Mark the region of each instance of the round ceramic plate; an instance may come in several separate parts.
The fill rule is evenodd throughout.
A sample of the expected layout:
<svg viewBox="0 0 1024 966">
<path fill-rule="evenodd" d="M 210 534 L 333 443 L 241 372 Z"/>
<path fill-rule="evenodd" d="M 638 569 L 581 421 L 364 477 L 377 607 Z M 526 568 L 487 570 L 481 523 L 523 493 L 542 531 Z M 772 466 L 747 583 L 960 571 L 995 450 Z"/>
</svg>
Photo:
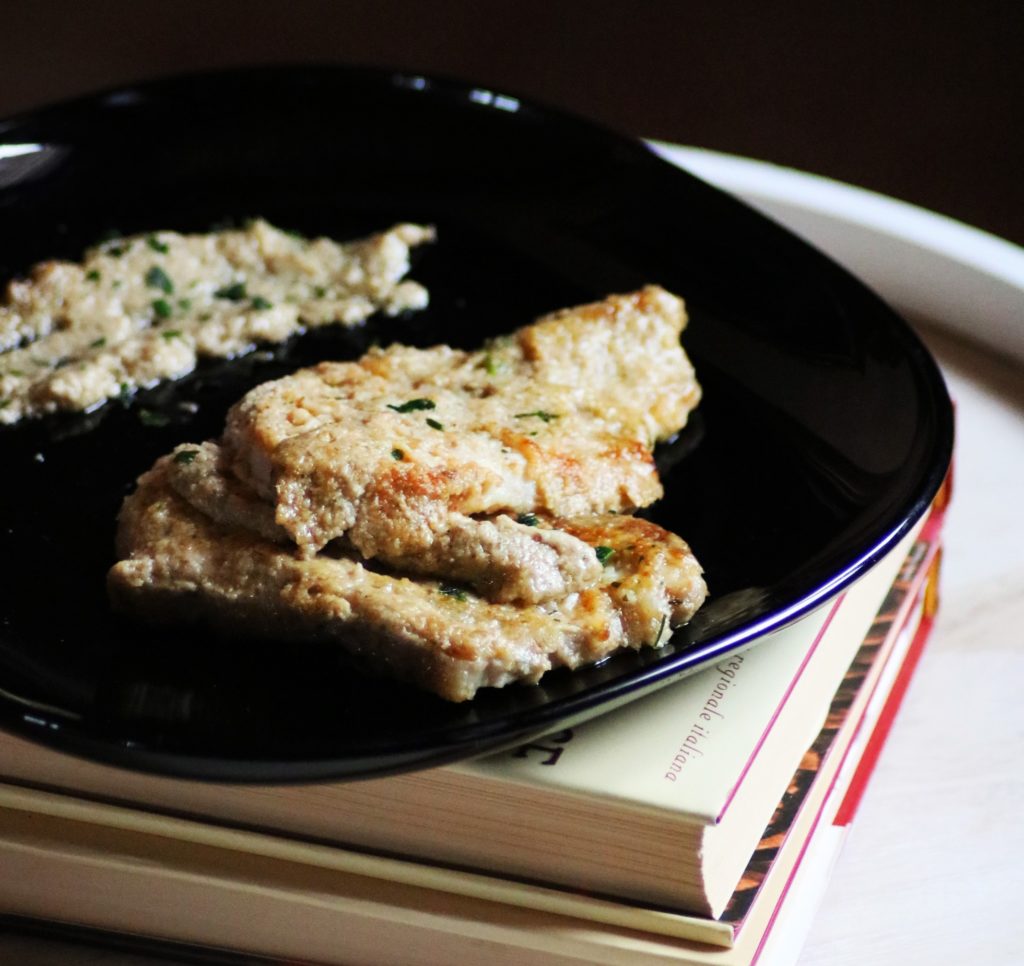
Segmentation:
<svg viewBox="0 0 1024 966">
<path fill-rule="evenodd" d="M 0 124 L 0 281 L 15 277 L 43 258 L 76 257 L 106 231 L 197 230 L 258 215 L 290 229 L 345 239 L 409 219 L 437 225 L 438 242 L 417 253 L 412 274 L 432 292 L 430 309 L 399 320 L 373 319 L 363 329 L 320 331 L 244 359 L 205 365 L 192 376 L 83 416 L 65 415 L 0 430 L 0 724 L 71 752 L 150 771 L 227 780 L 305 780 L 362 776 L 436 764 L 506 746 L 644 695 L 738 648 L 756 643 L 828 599 L 884 555 L 926 509 L 947 469 L 952 443 L 951 407 L 936 366 L 906 324 L 852 277 L 771 221 L 655 156 L 644 145 L 516 98 L 459 83 L 390 72 L 304 66 L 193 76 L 98 95 Z M 273 642 L 226 642 L 198 631 L 141 627 L 110 613 L 104 590 L 118 506 L 138 475 L 177 443 L 218 436 L 227 407 L 251 386 L 317 360 L 358 357 L 374 341 L 471 346 L 551 310 L 636 288 L 652 281 L 685 296 L 692 320 L 684 338 L 704 388 L 702 407 L 680 439 L 657 453 L 667 494 L 648 514 L 689 541 L 706 569 L 711 599 L 666 647 L 623 654 L 593 668 L 548 674 L 539 685 L 486 690 L 470 703 L 452 704 L 355 671 L 338 649 Z M 139 416 L 143 410 L 168 416 L 161 426 Z"/>
</svg>

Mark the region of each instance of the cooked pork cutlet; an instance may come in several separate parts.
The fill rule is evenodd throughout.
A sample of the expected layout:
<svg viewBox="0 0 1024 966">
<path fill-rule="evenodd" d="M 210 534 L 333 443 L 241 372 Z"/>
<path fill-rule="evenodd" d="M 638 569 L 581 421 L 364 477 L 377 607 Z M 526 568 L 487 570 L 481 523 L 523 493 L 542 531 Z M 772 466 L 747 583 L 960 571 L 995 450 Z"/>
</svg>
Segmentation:
<svg viewBox="0 0 1024 966">
<path fill-rule="evenodd" d="M 36 266 L 28 279 L 12 281 L 0 306 L 0 424 L 57 410 L 86 410 L 106 400 L 193 371 L 199 357 L 234 357 L 262 343 L 281 342 L 300 330 L 329 324 L 357 325 L 379 310 L 389 314 L 422 307 L 428 302 L 425 288 L 403 278 L 409 269 L 410 249 L 434 238 L 433 229 L 407 223 L 354 242 L 339 243 L 326 238 L 303 239 L 257 219 L 245 228 L 190 235 L 164 231 L 114 240 L 88 251 L 81 263 L 51 261 Z"/>
<path fill-rule="evenodd" d="M 627 512 L 651 503 L 663 494 L 651 451 L 654 443 L 680 431 L 701 393 L 679 340 L 687 318 L 680 298 L 653 286 L 554 314 L 470 353 L 443 346 L 423 350 L 399 346 L 375 350 L 355 362 L 322 364 L 254 389 L 229 412 L 223 444 L 230 453 L 232 471 L 275 509 L 276 522 L 309 554 L 342 536 L 365 557 L 403 565 L 476 515 L 536 513 L 565 518 L 593 512 Z"/>
<path fill-rule="evenodd" d="M 394 543 L 394 551 L 383 555 L 391 567 L 415 574 L 442 575 L 451 580 L 467 584 L 491 600 L 535 602 L 565 596 L 597 581 L 602 569 L 593 546 L 551 525 L 533 513 L 517 521 L 504 514 L 483 520 L 447 512 L 442 519 L 424 519 L 413 529 L 406 522 L 381 515 L 376 539 L 378 544 Z M 233 528 L 244 529 L 272 542 L 291 545 L 289 534 L 274 520 L 274 509 L 231 474 L 222 448 L 213 442 L 180 445 L 171 456 L 167 469 L 168 484 L 189 504 L 213 520 Z M 340 540 L 346 549 L 353 549 L 344 538 Z"/>
<path fill-rule="evenodd" d="M 699 565 L 681 539 L 644 520 L 610 514 L 552 522 L 571 536 L 601 546 L 605 566 L 595 586 L 546 605 L 495 604 L 466 591 L 429 579 L 387 575 L 369 569 L 354 555 L 302 557 L 252 532 L 214 521 L 179 496 L 168 480 L 175 456 L 165 456 L 143 478 L 121 509 L 117 544 L 121 560 L 108 574 L 112 602 L 120 609 L 157 622 L 207 621 L 235 635 L 337 643 L 366 667 L 420 686 L 454 702 L 470 699 L 480 687 L 537 681 L 550 668 L 584 666 L 622 649 L 665 643 L 671 628 L 687 621 L 704 600 L 705 588 Z"/>
</svg>

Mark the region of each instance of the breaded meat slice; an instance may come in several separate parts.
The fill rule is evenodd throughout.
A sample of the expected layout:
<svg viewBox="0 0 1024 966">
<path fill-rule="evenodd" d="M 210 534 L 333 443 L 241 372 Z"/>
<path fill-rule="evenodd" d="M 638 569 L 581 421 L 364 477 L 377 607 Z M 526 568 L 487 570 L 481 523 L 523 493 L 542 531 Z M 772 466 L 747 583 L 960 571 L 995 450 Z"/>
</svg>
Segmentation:
<svg viewBox="0 0 1024 966">
<path fill-rule="evenodd" d="M 679 338 L 687 319 L 682 301 L 659 287 L 653 286 L 554 314 L 470 353 L 441 345 L 427 350 L 397 346 L 375 350 L 355 362 L 321 364 L 253 389 L 230 411 L 223 440 L 234 474 L 274 508 L 276 520 L 294 542 L 311 554 L 342 535 L 366 558 L 400 562 L 422 552 L 423 541 L 441 539 L 467 517 L 536 513 L 565 518 L 588 513 L 628 512 L 651 503 L 663 494 L 651 453 L 655 443 L 679 432 L 700 397 L 700 389 Z"/>
<path fill-rule="evenodd" d="M 87 251 L 82 262 L 48 262 L 36 265 L 28 279 L 12 281 L 0 303 L 0 425 L 59 410 L 89 410 L 106 400 L 191 373 L 200 358 L 231 358 L 268 343 L 282 342 L 304 329 L 335 324 L 354 327 L 378 311 L 393 315 L 427 305 L 427 289 L 407 278 L 412 248 L 434 240 L 433 228 L 404 223 L 362 239 L 342 243 L 326 238 L 305 239 L 256 219 L 244 228 L 194 234 L 161 231 L 117 239 Z"/>
<path fill-rule="evenodd" d="M 175 457 L 166 455 L 142 478 L 121 509 L 117 541 L 120 560 L 108 574 L 108 587 L 116 608 L 164 624 L 199 619 L 241 638 L 257 636 L 297 642 L 328 641 L 342 647 L 366 667 L 424 688 L 454 702 L 472 698 L 479 688 L 537 681 L 551 668 L 584 666 L 624 649 L 663 644 L 674 627 L 687 621 L 702 603 L 706 591 L 700 567 L 684 541 L 645 520 L 608 514 L 551 522 L 554 527 L 601 549 L 602 575 L 593 587 L 541 606 L 492 603 L 467 590 L 426 578 L 396 576 L 371 570 L 353 555 L 302 557 L 250 530 L 214 521 L 179 496 L 167 478 Z"/>
<path fill-rule="evenodd" d="M 551 526 L 547 520 L 531 513 L 515 519 L 503 514 L 483 520 L 445 511 L 441 521 L 424 518 L 413 526 L 401 518 L 380 514 L 375 539 L 378 545 L 391 546 L 390 552 L 380 554 L 391 566 L 412 574 L 443 575 L 446 579 L 468 585 L 490 600 L 534 602 L 565 596 L 595 582 L 603 570 L 592 545 Z M 274 520 L 274 510 L 230 473 L 223 448 L 210 441 L 199 444 L 183 444 L 176 448 L 167 465 L 167 481 L 180 497 L 211 519 L 234 528 L 248 530 L 264 539 L 294 548 L 286 531 Z M 353 547 L 342 537 L 338 542 L 349 551 Z M 400 542 L 393 531 L 400 530 Z"/>
</svg>

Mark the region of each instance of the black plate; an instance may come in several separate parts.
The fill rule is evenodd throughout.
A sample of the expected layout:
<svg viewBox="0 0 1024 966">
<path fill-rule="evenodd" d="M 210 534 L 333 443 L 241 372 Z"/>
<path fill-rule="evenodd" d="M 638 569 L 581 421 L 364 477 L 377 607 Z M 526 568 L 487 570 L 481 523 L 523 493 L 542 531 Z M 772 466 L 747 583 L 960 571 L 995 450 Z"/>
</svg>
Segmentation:
<svg viewBox="0 0 1024 966">
<path fill-rule="evenodd" d="M 363 329 L 304 336 L 265 355 L 205 366 L 193 376 L 84 416 L 64 416 L 0 431 L 0 723 L 12 730 L 80 754 L 150 771 L 227 780 L 295 780 L 354 777 L 434 764 L 520 741 L 639 696 L 808 612 L 882 557 L 927 507 L 946 470 L 953 436 L 949 401 L 934 363 L 908 328 L 877 298 L 820 254 L 745 206 L 658 159 L 641 145 L 580 120 L 460 83 L 381 71 L 304 67 L 263 69 L 170 80 L 87 98 L 0 125 L 0 281 L 47 257 L 75 257 L 106 230 L 197 229 L 258 214 L 288 228 L 345 239 L 406 219 L 435 223 L 440 241 L 417 256 L 413 272 L 433 293 L 430 310 L 397 321 L 373 320 Z M 693 622 L 662 649 L 628 654 L 575 674 L 551 673 L 540 686 L 497 689 L 461 706 L 358 675 L 334 650 L 286 645 L 226 645 L 190 631 L 156 633 L 113 618 L 104 598 L 116 510 L 138 474 L 178 442 L 218 436 L 226 408 L 250 386 L 317 359 L 357 357 L 374 340 L 471 346 L 547 311 L 649 283 L 659 283 L 685 296 L 693 319 L 685 337 L 706 393 L 698 415 L 679 442 L 658 454 L 667 494 L 650 516 L 690 541 L 706 568 L 712 598 Z M 171 416 L 165 427 L 142 424 L 142 407 Z"/>
</svg>

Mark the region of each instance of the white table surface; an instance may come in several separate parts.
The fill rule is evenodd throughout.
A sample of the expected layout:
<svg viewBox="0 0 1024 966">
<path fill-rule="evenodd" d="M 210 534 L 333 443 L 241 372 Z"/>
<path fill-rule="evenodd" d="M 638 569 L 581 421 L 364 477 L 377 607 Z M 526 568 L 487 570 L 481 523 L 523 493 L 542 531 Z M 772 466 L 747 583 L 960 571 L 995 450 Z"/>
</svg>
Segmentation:
<svg viewBox="0 0 1024 966">
<path fill-rule="evenodd" d="M 920 319 L 919 330 L 941 363 L 957 405 L 958 434 L 954 496 L 947 524 L 941 609 L 931 640 L 859 810 L 848 841 L 798 962 L 803 966 L 884 966 L 913 963 L 941 966 L 1024 964 L 1024 916 L 1018 911 L 1024 884 L 1024 361 L 1024 251 L 944 219 L 819 179 L 799 180 L 806 176 L 764 167 L 760 180 L 756 163 L 685 150 L 676 156 L 703 176 L 733 189 L 814 239 L 856 269 L 904 311 Z M 33 966 L 148 966 L 158 961 L 129 954 L 0 934 L 0 962 Z"/>
</svg>

